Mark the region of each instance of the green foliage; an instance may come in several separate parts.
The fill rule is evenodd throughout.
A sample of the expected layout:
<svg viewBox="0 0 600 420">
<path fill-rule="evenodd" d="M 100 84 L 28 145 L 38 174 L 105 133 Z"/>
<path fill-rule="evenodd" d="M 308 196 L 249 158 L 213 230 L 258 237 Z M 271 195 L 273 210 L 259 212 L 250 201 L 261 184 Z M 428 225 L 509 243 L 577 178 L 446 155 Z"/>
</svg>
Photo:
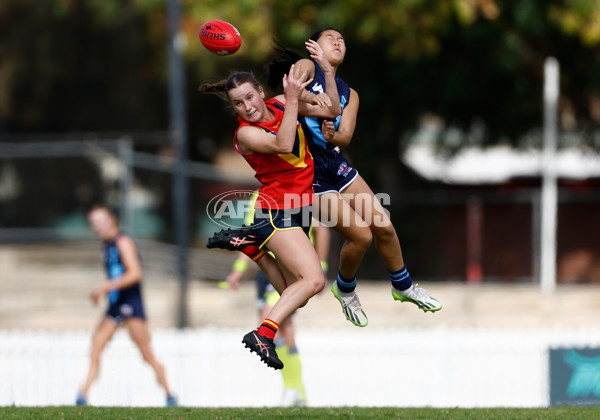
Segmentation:
<svg viewBox="0 0 600 420">
<path fill-rule="evenodd" d="M 0 120 L 13 132 L 51 131 L 118 130 L 131 128 L 156 129 L 164 127 L 166 119 L 163 115 L 159 81 L 153 78 L 154 69 L 150 67 L 153 53 L 148 47 L 143 17 L 137 12 L 132 2 L 112 1 L 81 1 L 51 0 L 40 2 L 33 0 L 6 0 L 0 10 L 1 39 L 0 48 L 0 92 L 4 92 L 0 101 Z"/>
<path fill-rule="evenodd" d="M 399 138 L 398 134 L 416 126 L 421 115 L 434 112 L 448 123 L 465 129 L 475 120 L 483 120 L 488 130 L 485 142 L 493 143 L 505 138 L 517 143 L 519 136 L 539 124 L 541 109 L 541 71 L 545 57 L 552 54 L 561 60 L 566 99 L 574 104 L 576 116 L 584 126 L 590 117 L 584 104 L 597 89 L 600 60 L 594 48 L 600 41 L 600 0 L 545 1 L 471 0 L 333 0 L 326 2 L 314 0 L 240 0 L 235 2 L 182 0 L 182 33 L 186 42 L 185 56 L 188 65 L 190 113 L 196 115 L 198 103 L 195 86 L 202 81 L 224 78 L 230 71 L 251 68 L 261 77 L 275 39 L 302 51 L 304 41 L 318 27 L 333 26 L 343 30 L 348 42 L 348 56 L 340 72 L 367 102 L 361 111 L 368 107 L 396 113 L 397 130 L 384 130 L 390 137 L 379 140 L 389 146 Z M 0 56 L 0 119 L 9 130 L 30 131 L 114 130 L 167 128 L 165 108 L 167 71 L 165 0 L 5 0 L 0 7 Z M 225 19 L 237 26 L 243 37 L 242 49 L 232 57 L 216 57 L 201 47 L 196 34 L 203 22 L 213 19 Z M 199 133 L 192 121 L 192 133 Z M 216 111 L 208 120 L 214 122 Z"/>
<path fill-rule="evenodd" d="M 581 131 L 583 142 L 595 147 L 593 132 L 600 122 L 600 55 L 597 47 L 600 42 L 600 0 L 328 0 L 239 0 L 234 2 L 181 0 L 182 14 L 181 30 L 186 64 L 191 158 L 209 160 L 213 157 L 200 144 L 228 145 L 235 126 L 223 103 L 195 91 L 200 82 L 220 80 L 235 70 L 251 70 L 261 79 L 265 80 L 264 66 L 273 56 L 271 48 L 275 39 L 301 52 L 310 33 L 323 26 L 335 26 L 344 32 L 349 52 L 338 73 L 360 94 L 361 102 L 356 136 L 348 151 L 367 180 L 376 180 L 375 166 L 380 158 L 397 165 L 399 139 L 409 139 L 423 115 L 435 115 L 457 134 L 452 147 L 459 148 L 470 143 L 469 133 L 474 125 L 482 128 L 479 141 L 483 146 L 507 141 L 517 145 L 524 137 L 533 138 L 541 125 L 542 109 L 543 61 L 552 54 L 561 61 L 561 104 L 566 117 L 561 119 L 565 129 Z M 168 128 L 167 93 L 166 0 L 2 0 L 0 10 L 0 130 L 10 132 L 164 130 Z M 240 30 L 243 40 L 241 50 L 233 56 L 218 57 L 203 49 L 198 39 L 199 26 L 211 19 L 228 20 Z M 433 141 L 448 149 L 446 132 Z"/>
<path fill-rule="evenodd" d="M 600 44 L 600 0 L 568 0 L 564 2 L 552 5 L 549 10 L 549 18 L 554 22 L 558 24 L 562 31 L 566 34 L 578 37 L 587 45 L 591 47 Z"/>
</svg>

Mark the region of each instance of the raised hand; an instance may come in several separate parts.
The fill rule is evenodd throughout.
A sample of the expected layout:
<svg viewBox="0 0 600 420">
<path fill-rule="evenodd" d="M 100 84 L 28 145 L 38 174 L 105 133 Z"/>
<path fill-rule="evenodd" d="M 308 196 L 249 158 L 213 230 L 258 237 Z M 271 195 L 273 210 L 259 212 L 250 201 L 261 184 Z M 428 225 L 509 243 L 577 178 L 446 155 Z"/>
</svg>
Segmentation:
<svg viewBox="0 0 600 420">
<path fill-rule="evenodd" d="M 312 59 L 315 60 L 324 72 L 329 72 L 333 70 L 331 65 L 325 56 L 324 52 L 320 46 L 316 41 L 312 40 L 305 41 L 306 48 Z"/>
<path fill-rule="evenodd" d="M 298 99 L 305 87 L 312 82 L 312 78 L 307 80 L 307 71 L 300 73 L 301 69 L 295 65 L 292 65 L 290 68 L 289 73 L 283 77 L 283 87 L 286 98 L 294 98 Z"/>
<path fill-rule="evenodd" d="M 312 94 L 309 93 L 307 96 L 309 100 L 308 102 L 314 105 L 318 106 L 322 108 L 327 108 L 332 105 L 331 99 L 327 94 L 323 92 L 316 95 Z"/>
</svg>

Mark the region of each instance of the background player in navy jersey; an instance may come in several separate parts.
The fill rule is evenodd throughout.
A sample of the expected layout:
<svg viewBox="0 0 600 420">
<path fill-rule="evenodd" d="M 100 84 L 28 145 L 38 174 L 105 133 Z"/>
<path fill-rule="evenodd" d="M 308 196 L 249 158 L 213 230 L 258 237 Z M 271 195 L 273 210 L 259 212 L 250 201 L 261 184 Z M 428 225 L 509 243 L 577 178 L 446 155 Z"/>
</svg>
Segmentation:
<svg viewBox="0 0 600 420">
<path fill-rule="evenodd" d="M 337 75 L 337 71 L 344 59 L 346 52 L 345 39 L 339 30 L 328 27 L 316 32 L 309 38 L 320 46 L 335 75 L 342 113 L 335 119 L 322 119 L 300 116 L 299 120 L 304 130 L 315 164 L 314 190 L 317 198 L 315 203 L 317 218 L 332 227 L 346 239 L 340 254 L 340 266 L 336 281 L 332 286 L 332 292 L 341 305 L 346 318 L 355 325 L 363 327 L 369 323 L 355 291 L 357 270 L 374 236 L 376 247 L 387 269 L 392 285 L 392 295 L 394 299 L 413 303 L 425 311 L 436 311 L 442 308 L 441 303 L 414 285 L 404 263 L 399 239 L 388 215 L 367 184 L 344 156 L 340 148 L 348 145 L 354 133 L 360 96 Z M 272 89 L 277 90 L 282 76 L 293 63 L 314 80 L 306 87 L 307 95 L 323 93 L 324 80 L 323 71 L 316 61 L 302 57 L 280 45 L 275 50 L 281 59 L 270 62 L 268 84 Z M 303 96 L 302 101 L 310 101 Z"/>
<path fill-rule="evenodd" d="M 142 269 L 137 246 L 131 238 L 120 231 L 116 216 L 106 206 L 94 206 L 88 214 L 88 219 L 91 228 L 104 243 L 104 262 L 108 279 L 103 285 L 92 293 L 91 298 L 96 305 L 104 299 L 108 299 L 108 308 L 93 334 L 89 370 L 84 383 L 80 390 L 76 400 L 76 405 L 87 405 L 87 397 L 90 387 L 99 374 L 101 353 L 119 326 L 123 323 L 128 330 L 131 338 L 140 350 L 143 358 L 154 370 L 157 376 L 157 380 L 166 392 L 166 406 L 176 406 L 176 399 L 171 393 L 167 383 L 164 367 L 156 359 L 151 349 L 149 332 L 143 306 L 140 283 L 142 279 Z"/>
</svg>

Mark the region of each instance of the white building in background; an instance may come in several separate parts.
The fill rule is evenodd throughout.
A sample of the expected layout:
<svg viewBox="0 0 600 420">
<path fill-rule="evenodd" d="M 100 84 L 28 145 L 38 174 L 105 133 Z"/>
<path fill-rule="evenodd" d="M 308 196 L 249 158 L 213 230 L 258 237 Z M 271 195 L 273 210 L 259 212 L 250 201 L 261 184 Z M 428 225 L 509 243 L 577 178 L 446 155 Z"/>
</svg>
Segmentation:
<svg viewBox="0 0 600 420">
<path fill-rule="evenodd" d="M 542 150 L 530 149 L 519 150 L 509 146 L 496 146 L 487 148 L 473 147 L 464 148 L 451 157 L 447 157 L 435 151 L 435 146 L 425 144 L 409 146 L 401 158 L 404 163 L 422 177 L 434 181 L 440 181 L 452 184 L 495 184 L 504 182 L 516 177 L 540 177 L 542 173 Z M 600 177 L 600 154 L 586 152 L 583 148 L 557 150 L 556 161 L 557 174 L 559 178 L 578 179 L 583 179 Z"/>
<path fill-rule="evenodd" d="M 590 202 L 598 201 L 591 188 L 600 178 L 600 154 L 583 145 L 581 135 L 565 134 L 562 143 L 570 146 L 556 150 L 541 145 L 542 133 L 533 132 L 524 137 L 521 142 L 531 146 L 519 148 L 507 145 L 482 147 L 485 129 L 482 123 L 475 123 L 467 132 L 451 127 L 447 128 L 439 117 L 428 115 L 423 118 L 418 130 L 408 138 L 408 145 L 400 157 L 402 162 L 420 176 L 428 180 L 483 190 L 494 185 L 501 185 L 517 178 L 536 178 L 541 180 L 540 199 L 530 188 L 529 195 L 533 211 L 532 220 L 532 254 L 533 278 L 539 281 L 544 291 L 551 292 L 556 288 L 556 271 L 563 272 L 563 279 L 597 278 L 595 263 L 583 262 L 584 268 L 573 268 L 572 261 L 594 260 L 594 253 L 598 252 L 597 248 L 584 245 L 558 255 L 557 249 L 558 215 L 558 185 L 562 179 L 583 181 L 592 179 L 588 193 Z M 482 278 L 481 257 L 481 246 L 483 235 L 481 227 L 482 209 L 476 193 L 474 202 L 468 204 L 467 219 L 467 279 L 480 283 Z M 578 220 L 587 220 L 588 216 L 582 216 Z M 595 143 L 600 144 L 596 135 Z M 566 264 L 571 264 L 569 268 L 564 268 Z M 561 264 L 557 259 L 566 261 Z"/>
</svg>

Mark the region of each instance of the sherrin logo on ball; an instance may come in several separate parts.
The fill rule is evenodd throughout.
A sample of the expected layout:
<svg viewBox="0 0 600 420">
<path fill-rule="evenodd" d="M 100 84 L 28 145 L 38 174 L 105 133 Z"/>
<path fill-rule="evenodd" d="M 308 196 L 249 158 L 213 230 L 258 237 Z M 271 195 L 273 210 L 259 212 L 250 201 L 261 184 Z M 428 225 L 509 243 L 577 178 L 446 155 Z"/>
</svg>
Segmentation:
<svg viewBox="0 0 600 420">
<path fill-rule="evenodd" d="M 200 40 L 206 49 L 220 56 L 229 55 L 238 51 L 241 45 L 241 37 L 239 31 L 231 24 L 225 21 L 219 20 L 212 20 L 203 24 L 200 30 L 199 35 Z"/>
</svg>

